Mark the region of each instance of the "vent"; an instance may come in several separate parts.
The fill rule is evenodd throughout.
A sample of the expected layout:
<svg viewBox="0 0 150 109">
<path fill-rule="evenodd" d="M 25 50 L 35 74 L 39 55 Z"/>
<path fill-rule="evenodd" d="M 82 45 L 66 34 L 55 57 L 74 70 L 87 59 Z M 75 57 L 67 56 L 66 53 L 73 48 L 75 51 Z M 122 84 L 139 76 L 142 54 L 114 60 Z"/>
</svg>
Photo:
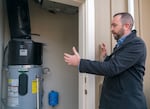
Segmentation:
<svg viewBox="0 0 150 109">
<path fill-rule="evenodd" d="M 42 0 L 45 1 L 51 1 L 59 3 L 61 3 L 73 6 L 77 6 L 77 7 L 82 4 L 85 0 Z"/>
<path fill-rule="evenodd" d="M 48 9 L 49 12 L 55 13 L 59 13 L 70 14 L 74 14 L 78 13 L 78 7 L 73 6 L 60 3 L 50 1 L 49 0 L 47 4 L 47 1 L 45 4 L 43 0 L 42 7 Z"/>
<path fill-rule="evenodd" d="M 38 1 L 40 0 L 34 0 L 38 3 L 41 4 L 42 8 L 46 9 L 47 10 L 52 13 L 59 13 L 70 14 L 74 14 L 78 13 L 78 7 L 81 2 L 78 2 L 81 0 L 77 1 L 79 0 L 59 0 L 61 1 L 57 0 L 44 0 Z"/>
</svg>

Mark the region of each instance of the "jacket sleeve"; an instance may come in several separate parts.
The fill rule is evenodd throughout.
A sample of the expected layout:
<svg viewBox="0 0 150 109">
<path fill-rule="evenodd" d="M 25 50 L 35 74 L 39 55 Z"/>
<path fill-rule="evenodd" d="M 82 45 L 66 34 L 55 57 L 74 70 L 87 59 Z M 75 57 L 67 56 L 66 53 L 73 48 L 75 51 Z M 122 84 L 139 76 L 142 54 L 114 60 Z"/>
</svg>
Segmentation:
<svg viewBox="0 0 150 109">
<path fill-rule="evenodd" d="M 123 72 L 133 66 L 138 62 L 141 57 L 147 57 L 145 56 L 146 52 L 145 44 L 141 41 L 135 41 L 130 43 L 126 46 L 122 47 L 123 48 L 119 50 L 111 56 L 112 57 L 108 60 L 103 62 L 87 60 L 85 59 L 81 59 L 80 61 L 79 70 L 80 72 L 84 72 L 92 74 L 107 76 L 112 76 L 117 75 Z M 144 66 L 145 65 L 141 66 L 144 67 Z"/>
</svg>

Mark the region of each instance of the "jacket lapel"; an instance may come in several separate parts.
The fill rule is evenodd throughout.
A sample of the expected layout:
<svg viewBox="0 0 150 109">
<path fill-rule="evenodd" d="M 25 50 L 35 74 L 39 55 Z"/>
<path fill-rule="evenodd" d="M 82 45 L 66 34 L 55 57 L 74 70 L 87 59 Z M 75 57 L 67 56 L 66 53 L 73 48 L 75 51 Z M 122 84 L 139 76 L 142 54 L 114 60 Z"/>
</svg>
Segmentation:
<svg viewBox="0 0 150 109">
<path fill-rule="evenodd" d="M 122 44 L 118 47 L 116 47 L 114 48 L 112 53 L 110 54 L 109 59 L 118 51 L 123 48 L 127 45 L 129 45 L 127 44 L 133 41 L 131 40 L 135 37 L 136 31 L 137 30 L 133 30 L 131 34 L 128 36 L 127 37 Z"/>
</svg>

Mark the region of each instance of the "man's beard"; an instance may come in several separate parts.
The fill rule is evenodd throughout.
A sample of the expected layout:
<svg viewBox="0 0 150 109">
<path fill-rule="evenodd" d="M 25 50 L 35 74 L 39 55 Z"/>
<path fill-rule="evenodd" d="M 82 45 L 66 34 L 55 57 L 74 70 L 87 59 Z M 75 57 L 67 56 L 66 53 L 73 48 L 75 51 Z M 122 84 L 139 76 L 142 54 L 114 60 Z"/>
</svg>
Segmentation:
<svg viewBox="0 0 150 109">
<path fill-rule="evenodd" d="M 124 34 L 124 30 L 125 29 L 121 28 L 118 33 L 117 33 L 113 31 L 112 32 L 114 38 L 117 42 Z"/>
</svg>

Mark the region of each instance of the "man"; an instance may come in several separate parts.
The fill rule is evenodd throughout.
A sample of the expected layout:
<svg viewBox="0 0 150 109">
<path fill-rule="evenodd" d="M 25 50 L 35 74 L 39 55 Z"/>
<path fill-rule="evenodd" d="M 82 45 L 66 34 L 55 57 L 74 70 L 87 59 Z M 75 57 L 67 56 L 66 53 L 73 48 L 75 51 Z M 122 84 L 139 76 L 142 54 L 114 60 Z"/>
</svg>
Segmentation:
<svg viewBox="0 0 150 109">
<path fill-rule="evenodd" d="M 74 66 L 78 66 L 80 72 L 85 72 L 91 74 L 102 75 L 104 76 L 104 80 L 102 90 L 99 109 L 147 109 L 145 97 L 143 91 L 143 78 L 145 70 L 146 51 L 146 47 L 144 42 L 143 41 L 143 40 L 138 37 L 137 38 L 136 31 L 134 30 L 132 31 L 133 24 L 134 22 L 132 17 L 129 13 L 123 12 L 125 13 L 118 13 L 113 16 L 113 19 L 111 25 L 111 31 L 115 40 L 117 41 L 117 43 L 112 54 L 111 54 L 105 58 L 104 62 L 94 61 L 89 60 L 85 59 L 81 59 L 78 53 L 75 48 L 74 46 L 73 49 L 74 54 L 72 55 L 65 53 L 64 54 L 64 60 L 70 65 Z M 106 50 L 104 44 L 103 47 L 103 56 L 107 55 Z"/>
</svg>

